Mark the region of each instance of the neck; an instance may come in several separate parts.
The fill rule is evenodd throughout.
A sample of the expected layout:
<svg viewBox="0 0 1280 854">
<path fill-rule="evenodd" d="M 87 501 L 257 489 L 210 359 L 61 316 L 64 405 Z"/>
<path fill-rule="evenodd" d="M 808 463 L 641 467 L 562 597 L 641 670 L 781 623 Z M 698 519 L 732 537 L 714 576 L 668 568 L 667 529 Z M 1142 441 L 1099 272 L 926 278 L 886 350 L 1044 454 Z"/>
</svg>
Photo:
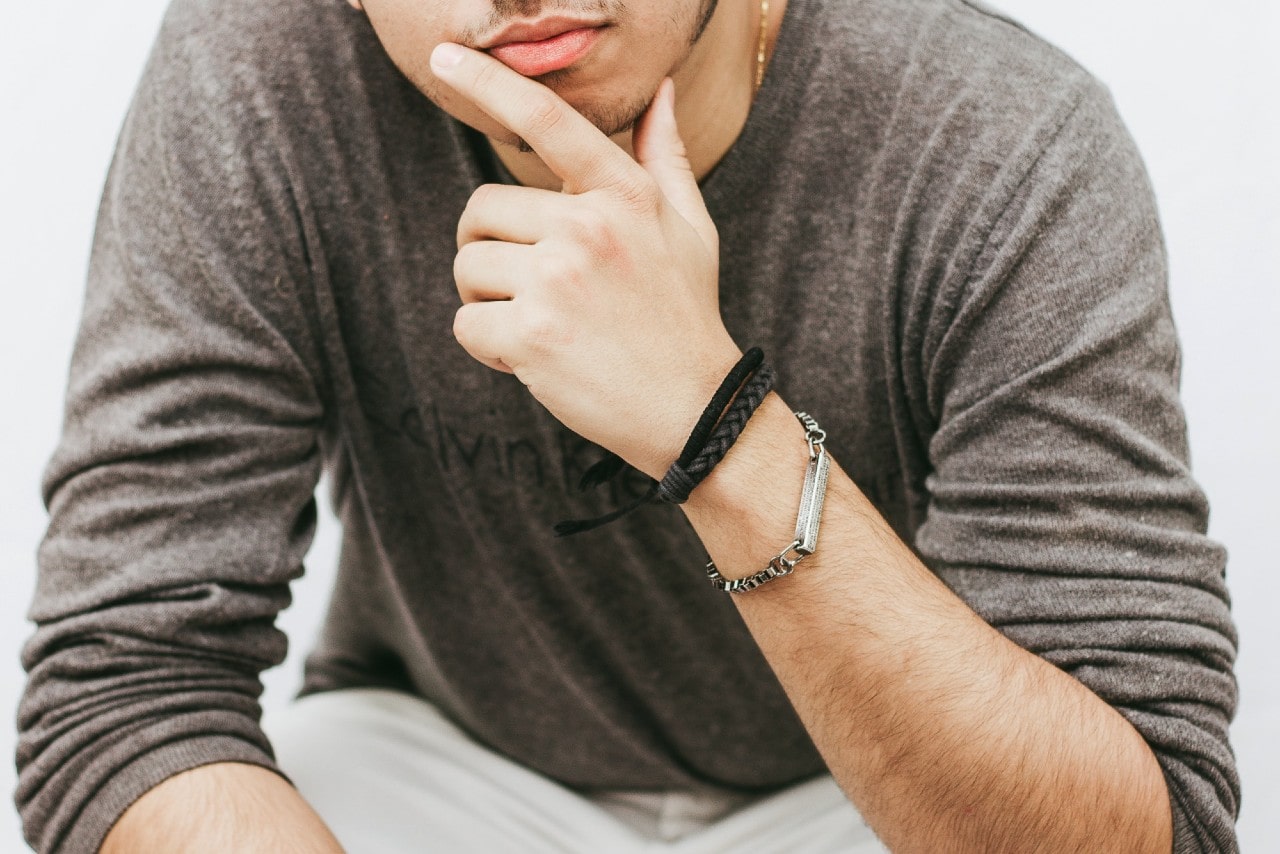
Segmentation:
<svg viewBox="0 0 1280 854">
<path fill-rule="evenodd" d="M 671 75 L 675 84 L 677 121 L 695 177 L 700 181 L 716 166 L 737 139 L 745 125 L 754 97 L 760 18 L 760 0 L 722 0 L 699 40 L 686 59 Z M 534 153 L 521 151 L 510 145 L 492 143 L 497 156 L 521 185 L 559 190 L 561 182 Z M 771 56 L 786 4 L 785 0 L 769 0 L 766 59 Z M 633 154 L 631 131 L 612 136 L 613 141 L 629 154 Z"/>
</svg>

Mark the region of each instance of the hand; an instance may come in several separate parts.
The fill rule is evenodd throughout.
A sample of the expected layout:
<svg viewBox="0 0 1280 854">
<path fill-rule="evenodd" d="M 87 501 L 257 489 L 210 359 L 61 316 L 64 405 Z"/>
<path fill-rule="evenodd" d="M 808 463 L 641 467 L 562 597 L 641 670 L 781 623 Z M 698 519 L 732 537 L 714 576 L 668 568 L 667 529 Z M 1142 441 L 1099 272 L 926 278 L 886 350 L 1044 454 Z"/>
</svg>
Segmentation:
<svg viewBox="0 0 1280 854">
<path fill-rule="evenodd" d="M 454 273 L 463 304 L 453 321 L 455 338 L 475 358 L 493 368 L 514 373 L 555 417 L 580 435 L 611 450 L 649 475 L 659 478 L 674 459 L 718 383 L 740 355 L 720 317 L 718 299 L 718 237 L 692 173 L 674 119 L 674 84 L 664 80 L 634 134 L 635 161 L 547 87 L 520 75 L 485 53 L 445 44 L 432 55 L 433 69 L 440 81 L 527 142 L 563 183 L 563 192 L 487 184 L 473 194 L 459 224 Z"/>
</svg>

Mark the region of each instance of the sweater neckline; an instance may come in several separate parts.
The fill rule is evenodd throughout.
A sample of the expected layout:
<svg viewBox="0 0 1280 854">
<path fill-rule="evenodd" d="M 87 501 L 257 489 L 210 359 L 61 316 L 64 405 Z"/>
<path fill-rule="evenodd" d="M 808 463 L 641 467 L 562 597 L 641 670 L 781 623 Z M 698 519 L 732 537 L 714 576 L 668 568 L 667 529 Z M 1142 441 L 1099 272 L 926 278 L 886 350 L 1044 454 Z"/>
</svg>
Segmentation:
<svg viewBox="0 0 1280 854">
<path fill-rule="evenodd" d="M 788 0 L 773 53 L 760 88 L 755 97 L 741 132 L 725 154 L 700 184 L 707 207 L 714 217 L 720 211 L 729 212 L 754 192 L 758 177 L 776 158 L 776 153 L 787 135 L 778 131 L 796 122 L 797 105 L 802 99 L 816 56 L 812 49 L 804 50 L 805 34 L 811 30 L 814 0 Z M 513 185 L 518 183 L 483 134 L 451 118 L 451 123 L 471 140 L 471 148 L 480 155 L 482 179 Z"/>
<path fill-rule="evenodd" d="M 807 37 L 813 26 L 815 0 L 788 0 L 775 46 L 761 86 L 754 99 L 741 133 L 719 162 L 700 184 L 704 200 L 714 219 L 720 213 L 730 213 L 754 196 L 760 175 L 768 171 L 770 164 L 779 161 L 778 152 L 789 135 L 783 131 L 799 120 L 798 111 L 816 59 L 815 39 Z"/>
</svg>

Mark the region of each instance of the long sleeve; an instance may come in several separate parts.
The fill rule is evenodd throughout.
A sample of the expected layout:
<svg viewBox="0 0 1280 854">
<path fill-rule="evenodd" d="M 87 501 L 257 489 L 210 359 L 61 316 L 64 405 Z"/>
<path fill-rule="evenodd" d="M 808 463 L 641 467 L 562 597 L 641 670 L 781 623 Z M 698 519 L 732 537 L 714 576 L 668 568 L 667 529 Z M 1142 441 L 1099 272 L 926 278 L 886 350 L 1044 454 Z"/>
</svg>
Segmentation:
<svg viewBox="0 0 1280 854">
<path fill-rule="evenodd" d="M 1178 396 L 1179 352 L 1168 301 L 1164 249 L 1151 192 L 1140 160 L 1104 91 L 1089 84 L 1021 174 L 991 184 L 1007 196 L 977 260 L 932 300 L 934 307 L 905 340 L 918 361 L 920 421 L 931 421 L 927 516 L 915 539 L 920 554 L 981 616 L 1019 644 L 1070 673 L 1124 715 L 1146 739 L 1163 768 L 1171 796 L 1177 852 L 1233 851 L 1240 789 L 1226 732 L 1236 704 L 1235 635 L 1225 583 L 1225 550 L 1206 536 L 1208 504 L 1190 475 L 1185 423 Z"/>
<path fill-rule="evenodd" d="M 299 576 L 315 522 L 313 491 L 319 472 L 323 385 L 302 295 L 307 277 L 307 252 L 270 128 L 259 125 L 252 99 L 237 97 L 237 68 L 206 53 L 193 52 L 171 13 L 126 120 L 100 208 L 82 323 L 73 355 L 64 432 L 43 484 L 51 522 L 39 552 L 39 579 L 29 615 L 37 627 L 21 656 L 30 678 L 19 708 L 18 803 L 28 841 L 41 852 L 92 852 L 128 805 L 171 774 L 216 761 L 238 761 L 274 768 L 270 747 L 259 727 L 260 672 L 284 660 L 287 640 L 274 626 L 274 615 L 289 603 L 288 581 Z"/>
</svg>

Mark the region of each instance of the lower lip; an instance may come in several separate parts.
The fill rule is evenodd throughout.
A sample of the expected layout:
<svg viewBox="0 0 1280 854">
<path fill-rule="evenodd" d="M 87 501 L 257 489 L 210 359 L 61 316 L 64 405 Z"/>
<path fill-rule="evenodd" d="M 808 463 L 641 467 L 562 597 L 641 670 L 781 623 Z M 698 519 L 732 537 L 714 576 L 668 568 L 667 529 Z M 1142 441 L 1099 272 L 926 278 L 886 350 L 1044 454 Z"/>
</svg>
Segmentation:
<svg viewBox="0 0 1280 854">
<path fill-rule="evenodd" d="M 507 43 L 488 49 L 490 54 L 520 74 L 531 78 L 566 68 L 581 59 L 593 47 L 602 27 L 575 29 L 541 41 Z"/>
</svg>

